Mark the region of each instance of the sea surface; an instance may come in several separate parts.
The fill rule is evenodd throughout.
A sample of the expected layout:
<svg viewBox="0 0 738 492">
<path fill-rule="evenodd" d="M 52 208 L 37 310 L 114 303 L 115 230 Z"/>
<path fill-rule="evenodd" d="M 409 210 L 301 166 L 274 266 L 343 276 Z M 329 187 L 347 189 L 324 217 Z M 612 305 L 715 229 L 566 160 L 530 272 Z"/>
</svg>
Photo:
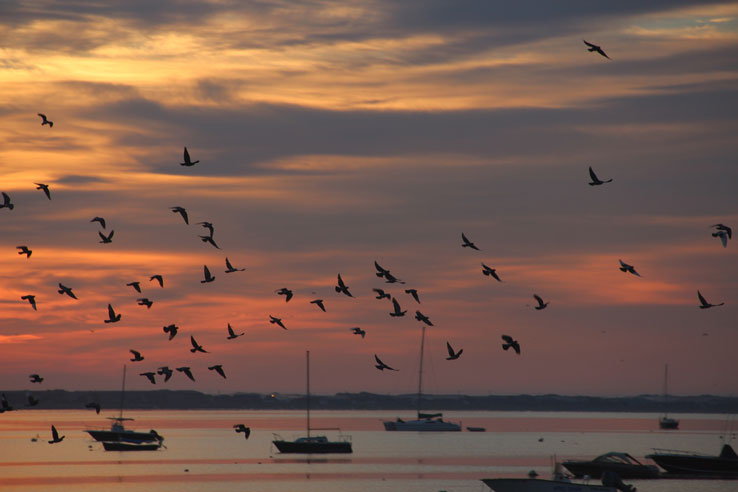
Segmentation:
<svg viewBox="0 0 738 492">
<path fill-rule="evenodd" d="M 311 427 L 338 428 L 352 439 L 354 454 L 318 456 L 281 455 L 271 443 L 276 434 L 288 440 L 305 434 L 305 412 L 292 411 L 127 411 L 125 416 L 135 418 L 127 427 L 137 430 L 155 429 L 165 437 L 165 447 L 157 451 L 107 452 L 83 430 L 110 427 L 107 418 L 117 416 L 116 412 L 23 410 L 0 414 L 0 488 L 3 492 L 58 491 L 93 492 L 269 492 L 273 491 L 344 492 L 485 492 L 489 490 L 479 479 L 499 477 L 524 477 L 533 469 L 543 478 L 549 478 L 554 460 L 592 457 L 610 451 L 625 451 L 640 459 L 657 448 L 716 454 L 732 436 L 726 415 L 673 415 L 681 420 L 680 431 L 660 431 L 657 414 L 562 412 L 447 412 L 443 417 L 470 426 L 486 427 L 486 432 L 419 433 L 383 431 L 382 420 L 413 417 L 411 411 L 311 411 Z M 642 492 L 738 491 L 738 480 L 628 480 Z M 234 432 L 233 425 L 243 423 L 252 429 L 249 440 Z M 52 423 L 65 438 L 60 444 L 49 444 Z M 320 433 L 335 438 L 339 431 L 329 430 Z"/>
</svg>

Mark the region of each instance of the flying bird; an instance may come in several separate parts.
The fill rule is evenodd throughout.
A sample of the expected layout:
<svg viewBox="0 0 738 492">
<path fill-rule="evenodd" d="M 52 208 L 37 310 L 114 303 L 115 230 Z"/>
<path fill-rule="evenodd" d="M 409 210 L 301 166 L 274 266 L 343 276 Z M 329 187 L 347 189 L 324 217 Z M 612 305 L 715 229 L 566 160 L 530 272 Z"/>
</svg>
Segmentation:
<svg viewBox="0 0 738 492">
<path fill-rule="evenodd" d="M 456 353 L 448 341 L 447 343 L 447 350 L 449 355 L 450 356 L 445 359 L 448 360 L 455 360 L 459 358 L 463 351 L 463 349 L 461 349 L 457 352 Z"/>
<path fill-rule="evenodd" d="M 7 208 L 11 211 L 14 207 L 14 205 L 11 201 L 10 197 L 4 192 L 2 192 L 3 199 L 3 203 L 1 205 L 0 203 L 0 208 Z"/>
<path fill-rule="evenodd" d="M 99 236 L 101 239 L 100 243 L 106 244 L 112 242 L 112 238 L 114 234 L 114 230 L 111 230 L 109 235 L 105 236 L 102 232 L 98 231 Z"/>
<path fill-rule="evenodd" d="M 25 295 L 20 297 L 23 300 L 27 300 L 31 306 L 34 310 L 38 310 L 37 309 L 35 298 L 35 295 Z"/>
<path fill-rule="evenodd" d="M 54 121 L 48 120 L 48 119 L 46 115 L 41 113 L 37 113 L 38 116 L 42 118 L 42 121 L 41 126 L 48 125 L 52 128 L 54 123 L 52 122 Z"/>
<path fill-rule="evenodd" d="M 727 235 L 729 239 L 732 239 L 732 228 L 721 223 L 720 223 L 710 226 L 715 228 L 719 231 L 724 231 Z"/>
<path fill-rule="evenodd" d="M 163 276 L 159 274 L 151 275 L 149 281 L 157 280 L 157 281 L 162 289 L 163 288 L 164 280 L 163 281 Z"/>
<path fill-rule="evenodd" d="M 144 357 L 138 351 L 131 349 L 129 350 L 134 357 L 129 360 L 134 362 L 136 361 L 140 361 L 144 360 Z"/>
<path fill-rule="evenodd" d="M 391 274 L 389 270 L 383 268 L 375 261 L 374 263 L 377 270 L 376 275 L 381 278 L 384 277 L 386 283 L 399 283 L 404 284 L 404 282 L 400 280 Z"/>
<path fill-rule="evenodd" d="M 62 442 L 65 437 L 64 435 L 60 436 L 57 430 L 54 425 L 51 425 L 52 438 L 53 439 L 47 442 L 50 444 L 58 443 Z"/>
<path fill-rule="evenodd" d="M 149 310 L 153 304 L 153 301 L 152 301 L 147 298 L 138 298 L 137 300 L 137 304 L 142 306 L 146 306 Z"/>
<path fill-rule="evenodd" d="M 109 316 L 107 320 L 104 320 L 104 323 L 114 323 L 120 321 L 121 317 L 121 315 L 120 314 L 116 314 L 111 304 L 108 304 L 108 316 Z"/>
<path fill-rule="evenodd" d="M 231 340 L 239 337 L 244 335 L 245 333 L 236 334 L 229 323 L 227 325 L 228 336 L 227 339 Z"/>
<path fill-rule="evenodd" d="M 633 266 L 623 262 L 620 258 L 619 260 L 620 264 L 621 265 L 619 269 L 623 272 L 628 272 L 632 274 L 640 277 L 641 275 L 637 272 Z"/>
<path fill-rule="evenodd" d="M 520 347 L 519 343 L 510 336 L 508 335 L 502 335 L 501 337 L 506 343 L 502 343 L 502 347 L 505 351 L 512 347 L 516 353 L 516 354 L 520 355 Z"/>
<path fill-rule="evenodd" d="M 170 210 L 174 213 L 179 213 L 182 217 L 184 221 L 187 225 L 189 224 L 187 212 L 185 208 L 178 206 L 174 206 L 176 207 L 170 207 Z"/>
<path fill-rule="evenodd" d="M 542 298 L 536 294 L 533 294 L 533 296 L 536 300 L 538 302 L 538 306 L 533 307 L 537 310 L 542 310 L 544 309 L 548 306 L 549 302 L 544 302 Z"/>
<path fill-rule="evenodd" d="M 279 295 L 284 295 L 285 297 L 285 302 L 289 302 L 293 296 L 293 292 L 289 289 L 285 288 L 281 288 L 281 289 L 274 291 Z"/>
<path fill-rule="evenodd" d="M 162 375 L 165 377 L 164 382 L 166 382 L 171 378 L 173 374 L 173 370 L 171 369 L 167 366 L 158 367 L 157 374 Z"/>
<path fill-rule="evenodd" d="M 225 379 L 227 379 L 227 378 L 221 364 L 216 364 L 218 365 L 209 366 L 208 369 L 216 371 L 217 373 Z"/>
<path fill-rule="evenodd" d="M 225 259 L 226 267 L 225 273 L 231 273 L 241 271 L 245 271 L 245 268 L 234 268 L 229 261 L 230 260 L 226 257 Z"/>
<path fill-rule="evenodd" d="M 591 186 L 596 186 L 611 182 L 614 180 L 611 178 L 607 180 L 603 181 L 599 179 L 593 170 L 591 166 L 590 165 L 589 170 L 590 177 L 592 181 L 588 183 Z"/>
<path fill-rule="evenodd" d="M 15 248 L 21 251 L 18 251 L 18 254 L 21 255 L 25 254 L 29 259 L 32 253 L 32 250 L 28 249 L 29 248 L 25 245 L 20 245 L 22 246 L 18 246 Z"/>
<path fill-rule="evenodd" d="M 98 414 L 99 414 L 101 409 L 101 405 L 97 402 L 90 402 L 85 405 L 85 408 L 95 409 L 97 415 Z"/>
<path fill-rule="evenodd" d="M 221 249 L 214 240 L 212 236 L 205 236 L 199 235 L 200 239 L 205 243 L 209 243 L 217 249 Z"/>
<path fill-rule="evenodd" d="M 48 184 L 38 183 L 34 183 L 36 186 L 37 184 L 36 189 L 38 190 L 42 190 L 46 196 L 48 200 L 51 200 L 50 192 Z"/>
<path fill-rule="evenodd" d="M 212 223 L 205 221 L 201 222 L 199 222 L 198 225 L 200 225 L 208 229 L 210 237 L 213 237 L 214 233 L 214 227 Z"/>
<path fill-rule="evenodd" d="M 195 378 L 194 378 L 190 368 L 191 367 L 185 366 L 181 367 L 176 368 L 176 370 L 185 374 L 190 380 L 195 381 Z"/>
<path fill-rule="evenodd" d="M 386 369 L 394 371 L 399 371 L 387 365 L 379 359 L 379 358 L 376 354 L 374 355 L 376 363 L 375 367 L 380 370 L 382 371 Z"/>
<path fill-rule="evenodd" d="M 38 374 L 31 374 L 30 376 L 29 374 L 30 382 L 33 383 L 40 383 L 45 379 L 42 377 Z"/>
<path fill-rule="evenodd" d="M 375 267 L 377 271 L 376 276 L 381 278 L 390 273 L 390 271 L 380 266 L 376 260 L 374 262 Z"/>
<path fill-rule="evenodd" d="M 276 324 L 285 330 L 287 330 L 287 329 L 280 318 L 275 317 L 271 315 L 269 315 L 269 322 L 272 324 Z"/>
<path fill-rule="evenodd" d="M 178 327 L 174 324 L 169 324 L 171 325 L 164 326 L 163 329 L 164 332 L 169 334 L 169 338 L 167 339 L 171 340 L 175 337 L 178 331 L 179 327 Z"/>
<path fill-rule="evenodd" d="M 191 351 L 189 352 L 196 353 L 194 352 L 209 353 L 202 346 L 197 343 L 193 336 L 191 336 L 190 339 L 193 348 L 189 350 Z"/>
<path fill-rule="evenodd" d="M 73 293 L 72 288 L 66 286 L 61 283 L 57 283 L 59 287 L 58 292 L 61 296 L 65 294 L 74 299 L 77 299 L 76 295 Z"/>
<path fill-rule="evenodd" d="M 377 294 L 376 299 L 380 300 L 385 298 L 387 299 L 391 299 L 392 297 L 391 295 L 387 293 L 382 289 L 378 289 L 374 288 L 373 291 Z"/>
<path fill-rule="evenodd" d="M 316 299 L 311 301 L 310 300 L 310 304 L 314 304 L 318 306 L 323 312 L 327 312 L 326 311 L 324 304 L 324 301 L 321 299 Z"/>
<path fill-rule="evenodd" d="M 194 165 L 200 162 L 199 160 L 195 161 L 191 161 L 191 160 L 187 147 L 184 147 L 184 162 L 180 163 L 180 165 L 189 167 Z"/>
<path fill-rule="evenodd" d="M 390 313 L 390 316 L 395 317 L 400 317 L 405 315 L 407 311 L 402 311 L 398 301 L 393 296 L 392 300 L 394 311 Z"/>
<path fill-rule="evenodd" d="M 352 334 L 359 335 L 363 338 L 365 338 L 366 333 L 367 332 L 359 327 L 354 327 L 349 329 L 354 333 Z"/>
<path fill-rule="evenodd" d="M 481 263 L 481 264 L 483 268 L 482 273 L 486 276 L 490 276 L 497 280 L 498 282 L 502 282 L 495 269 L 492 268 L 483 263 Z"/>
<path fill-rule="evenodd" d="M 90 220 L 90 222 L 98 222 L 103 229 L 106 229 L 106 222 L 104 218 L 97 216 Z"/>
<path fill-rule="evenodd" d="M 351 293 L 350 293 L 341 276 L 339 272 L 337 277 L 337 281 L 338 285 L 336 286 L 335 287 L 336 292 L 345 294 L 345 295 L 349 297 L 353 297 Z"/>
<path fill-rule="evenodd" d="M 155 379 L 156 373 L 154 372 L 144 372 L 139 375 L 147 377 L 151 384 L 156 384 L 156 380 Z"/>
<path fill-rule="evenodd" d="M 587 51 L 592 52 L 596 52 L 608 59 L 610 59 L 608 55 L 603 51 L 601 47 L 583 40 L 583 41 L 588 47 Z"/>
<path fill-rule="evenodd" d="M 406 289 L 405 292 L 409 294 L 414 298 L 417 303 L 421 303 L 420 302 L 417 290 L 415 289 Z"/>
<path fill-rule="evenodd" d="M 706 301 L 706 300 L 699 290 L 697 291 L 699 300 L 701 304 L 699 307 L 701 309 L 707 309 L 713 307 L 721 306 L 725 304 L 723 302 L 719 304 L 712 304 Z"/>
<path fill-rule="evenodd" d="M 462 235 L 462 247 L 467 247 L 471 248 L 475 250 L 480 250 L 476 245 L 467 238 L 463 232 L 462 231 L 461 237 Z"/>
<path fill-rule="evenodd" d="M 418 310 L 416 310 L 416 312 L 415 319 L 424 323 L 429 326 L 433 326 L 432 322 L 429 320 L 430 319 Z"/>
<path fill-rule="evenodd" d="M 201 280 L 200 283 L 208 283 L 214 281 L 215 277 L 211 275 L 209 270 L 207 266 L 205 264 L 204 267 L 204 280 Z"/>
<path fill-rule="evenodd" d="M 234 428 L 236 433 L 244 433 L 245 439 L 248 439 L 250 435 L 251 431 L 251 429 L 243 424 L 237 424 L 232 426 Z"/>
</svg>

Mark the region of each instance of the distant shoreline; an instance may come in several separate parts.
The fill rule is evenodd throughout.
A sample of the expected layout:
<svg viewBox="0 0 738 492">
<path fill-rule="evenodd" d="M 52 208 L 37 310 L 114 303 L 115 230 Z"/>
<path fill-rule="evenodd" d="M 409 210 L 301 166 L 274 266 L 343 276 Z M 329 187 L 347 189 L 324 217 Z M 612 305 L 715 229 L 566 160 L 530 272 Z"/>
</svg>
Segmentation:
<svg viewBox="0 0 738 492">
<path fill-rule="evenodd" d="M 663 395 L 643 395 L 620 397 L 574 396 L 549 394 L 544 395 L 439 395 L 428 394 L 423 396 L 423 408 L 449 411 L 478 410 L 503 411 L 579 411 L 602 412 L 664 412 Z M 125 394 L 125 409 L 239 409 L 260 410 L 305 409 L 305 395 L 285 394 L 236 393 L 216 395 L 187 390 L 163 390 L 129 391 Z M 87 403 L 95 400 L 107 409 L 120 407 L 120 391 L 76 391 L 56 390 L 30 391 L 4 391 L 11 405 L 16 409 L 71 409 L 84 408 Z M 317 410 L 411 410 L 417 407 L 417 394 L 389 395 L 363 393 L 339 393 L 332 395 L 311 395 L 311 408 Z M 738 413 L 738 397 L 707 395 L 685 396 L 669 396 L 669 413 L 700 413 L 733 414 Z M 24 406 L 30 393 L 41 402 L 35 407 Z"/>
</svg>

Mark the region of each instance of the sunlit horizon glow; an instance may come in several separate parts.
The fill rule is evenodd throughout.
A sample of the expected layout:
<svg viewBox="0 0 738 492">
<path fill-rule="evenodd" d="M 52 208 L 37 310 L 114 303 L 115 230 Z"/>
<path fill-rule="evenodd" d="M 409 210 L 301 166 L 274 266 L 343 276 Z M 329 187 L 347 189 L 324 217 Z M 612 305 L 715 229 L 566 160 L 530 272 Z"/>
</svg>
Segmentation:
<svg viewBox="0 0 738 492">
<path fill-rule="evenodd" d="M 670 364 L 670 393 L 736 395 L 738 280 L 737 242 L 723 248 L 710 226 L 719 222 L 738 228 L 737 104 L 738 6 L 735 2 L 621 2 L 611 5 L 541 2 L 387 2 L 383 0 L 237 3 L 201 0 L 147 3 L 43 1 L 37 6 L 11 2 L 0 6 L 0 190 L 11 196 L 15 209 L 1 209 L 0 365 L 3 389 L 116 390 L 122 365 L 128 364 L 130 389 L 191 389 L 206 392 L 300 393 L 304 385 L 304 351 L 311 350 L 314 392 L 412 393 L 416 388 L 421 324 L 413 318 L 417 309 L 428 316 L 424 388 L 428 393 L 629 395 L 661 392 L 664 364 Z M 195 383 L 178 374 L 153 386 L 138 374 L 161 366 L 192 366 Z M 407 316 L 390 318 L 391 302 L 374 298 L 373 288 L 383 288 L 397 298 Z M 500 335 L 508 333 L 521 342 L 522 355 L 502 351 Z M 387 284 L 375 275 L 374 260 L 407 283 Z M 213 222 L 218 249 L 201 241 L 203 221 Z M 583 39 L 601 45 L 612 60 L 587 52 Z M 446 341 L 465 352 L 457 361 L 446 361 Z M 609 184 L 588 187 L 589 165 Z M 109 303 L 123 316 L 118 323 L 104 323 Z M 206 347 L 207 354 L 190 354 L 190 334 Z M 618 258 L 635 266 L 641 278 L 619 271 Z M 334 291 L 339 272 L 355 298 Z M 400 372 L 375 370 L 374 353 Z M 503 282 L 482 275 L 482 263 L 496 268 Z M 79 300 L 57 294 L 59 282 L 73 288 Z M 726 305 L 699 310 L 698 290 L 711 302 Z M 535 311 L 533 293 L 551 302 L 544 311 Z M 171 342 L 161 327 L 173 323 L 181 329 Z M 100 245 L 98 231 L 113 231 L 113 243 Z M 482 250 L 461 248 L 462 231 Z M 184 146 L 198 165 L 181 167 Z M 275 292 L 284 286 L 295 291 L 290 303 Z M 176 205 L 187 209 L 190 225 L 170 209 Z M 227 380 L 205 368 L 222 363 Z M 146 360 L 131 363 L 129 349 L 139 350 Z M 225 274 L 225 257 L 243 271 Z M 19 244 L 34 250 L 30 259 L 16 253 Z M 205 264 L 217 279 L 201 284 Z M 37 113 L 46 113 L 55 126 L 41 126 Z M 30 385 L 30 373 L 43 374 L 43 385 Z M 243 337 L 226 341 L 228 323 Z M 155 302 L 150 310 L 135 303 L 144 296 Z M 287 330 L 268 322 L 270 315 L 282 318 Z M 365 340 L 350 332 L 355 325 L 367 330 Z M 49 201 L 34 183 L 49 183 Z M 156 273 L 164 276 L 163 289 L 148 278 Z M 21 295 L 36 295 L 37 312 Z M 417 288 L 420 305 L 403 290 Z M 308 301 L 323 298 L 326 313 Z M 89 220 L 105 216 L 106 230 Z M 139 280 L 142 294 L 125 285 Z"/>
</svg>

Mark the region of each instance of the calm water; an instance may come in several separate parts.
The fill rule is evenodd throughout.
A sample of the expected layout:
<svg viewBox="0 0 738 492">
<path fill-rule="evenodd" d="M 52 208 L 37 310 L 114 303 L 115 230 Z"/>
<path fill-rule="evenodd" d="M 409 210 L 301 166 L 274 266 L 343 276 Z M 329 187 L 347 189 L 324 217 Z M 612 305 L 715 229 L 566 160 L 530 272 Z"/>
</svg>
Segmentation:
<svg viewBox="0 0 738 492">
<path fill-rule="evenodd" d="M 0 489 L 4 491 L 75 491 L 148 492 L 227 491 L 386 492 L 489 491 L 478 479 L 494 477 L 523 477 L 533 468 L 543 477 L 549 477 L 552 459 L 590 458 L 608 451 L 624 451 L 641 458 L 655 447 L 718 454 L 726 424 L 725 416 L 701 415 L 675 416 L 681 420 L 680 431 L 658 431 L 656 414 L 553 413 L 543 412 L 450 412 L 444 416 L 467 425 L 487 427 L 485 433 L 438 433 L 384 432 L 380 421 L 401 416 L 410 418 L 412 412 L 360 411 L 312 412 L 312 427 L 338 427 L 353 440 L 354 454 L 311 458 L 281 455 L 270 445 L 275 433 L 289 439 L 303 434 L 306 419 L 302 411 L 130 411 L 125 415 L 137 419 L 130 427 L 139 430 L 155 429 L 165 437 L 166 449 L 152 452 L 106 452 L 82 430 L 107 427 L 104 411 L 99 417 L 90 411 L 35 411 L 14 411 L 0 415 Z M 702 480 L 630 481 L 642 492 L 738 491 L 738 481 Z M 253 430 L 248 441 L 233 431 L 232 424 L 244 423 Z M 62 443 L 49 445 L 51 423 L 66 437 Z"/>
</svg>

